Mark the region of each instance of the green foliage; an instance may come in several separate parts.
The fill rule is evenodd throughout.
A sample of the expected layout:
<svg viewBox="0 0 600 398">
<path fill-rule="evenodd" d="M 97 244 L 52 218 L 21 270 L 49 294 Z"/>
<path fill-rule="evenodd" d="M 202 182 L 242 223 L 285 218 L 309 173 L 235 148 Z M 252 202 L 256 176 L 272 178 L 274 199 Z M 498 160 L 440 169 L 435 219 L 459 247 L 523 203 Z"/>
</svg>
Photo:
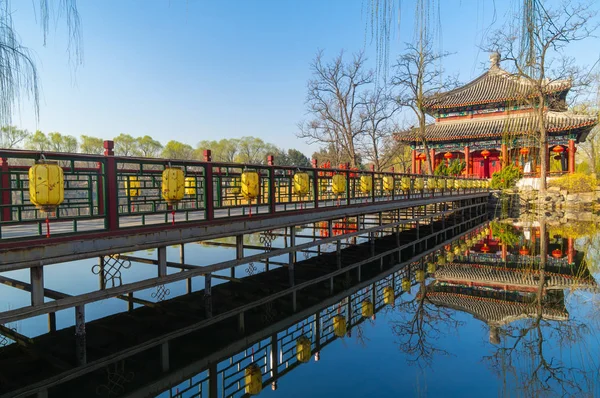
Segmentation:
<svg viewBox="0 0 600 398">
<path fill-rule="evenodd" d="M 489 224 L 492 230 L 493 237 L 500 240 L 503 243 L 509 246 L 513 246 L 519 242 L 519 234 L 515 227 L 511 224 L 493 221 Z"/>
<path fill-rule="evenodd" d="M 114 143 L 114 151 L 115 155 L 120 156 L 132 156 L 134 151 L 136 147 L 136 140 L 132 135 L 122 133 L 113 139 Z"/>
<path fill-rule="evenodd" d="M 451 161 L 447 166 L 445 162 L 441 162 L 434 171 L 434 175 L 447 176 L 456 176 L 461 174 L 464 170 L 466 166 L 465 162 L 461 160 L 456 159 Z"/>
<path fill-rule="evenodd" d="M 598 185 L 598 182 L 595 176 L 587 174 L 581 173 L 575 173 L 571 174 L 568 174 L 555 179 L 549 180 L 549 187 L 558 187 L 570 193 L 591 192 L 595 190 Z"/>
<path fill-rule="evenodd" d="M 161 156 L 168 159 L 178 159 L 191 160 L 195 158 L 195 152 L 193 148 L 189 145 L 175 140 L 172 140 L 167 143 L 163 149 Z"/>
<path fill-rule="evenodd" d="M 522 178 L 523 174 L 519 168 L 513 165 L 507 165 L 501 170 L 493 173 L 492 179 L 490 186 L 493 189 L 506 189 L 514 187 L 517 181 Z"/>
<path fill-rule="evenodd" d="M 0 130 L 0 148 L 11 149 L 17 148 L 20 144 L 30 136 L 30 134 L 27 130 L 23 130 L 19 129 L 14 126 L 3 126 Z"/>
<path fill-rule="evenodd" d="M 25 142 L 25 148 L 27 149 L 41 151 L 45 151 L 49 150 L 50 144 L 49 140 L 43 132 L 38 129 L 36 132 L 28 137 Z"/>
<path fill-rule="evenodd" d="M 80 151 L 83 153 L 100 155 L 104 153 L 103 139 L 84 135 L 80 135 Z"/>
<path fill-rule="evenodd" d="M 134 155 L 142 157 L 158 157 L 160 154 L 163 148 L 162 144 L 158 141 L 154 140 L 151 136 L 145 135 L 146 136 L 136 138 L 137 147 L 134 150 Z"/>
<path fill-rule="evenodd" d="M 78 148 L 78 144 L 77 140 L 74 136 L 66 135 L 56 132 L 52 132 L 47 135 L 39 130 L 37 130 L 34 134 L 29 136 L 25 142 L 25 148 L 28 149 L 40 151 L 67 152 L 76 152 Z"/>
</svg>

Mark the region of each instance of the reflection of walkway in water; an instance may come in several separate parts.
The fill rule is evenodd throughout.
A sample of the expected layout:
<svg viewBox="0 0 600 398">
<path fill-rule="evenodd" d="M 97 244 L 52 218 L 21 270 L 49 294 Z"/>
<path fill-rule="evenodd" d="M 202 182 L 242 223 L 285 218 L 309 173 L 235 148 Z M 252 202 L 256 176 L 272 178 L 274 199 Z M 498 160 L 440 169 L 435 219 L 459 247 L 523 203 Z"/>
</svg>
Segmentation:
<svg viewBox="0 0 600 398">
<path fill-rule="evenodd" d="M 60 396 L 65 391 L 85 391 L 86 386 L 102 384 L 98 376 L 105 380 L 108 374 L 114 375 L 122 366 L 115 367 L 117 362 L 135 356 L 131 363 L 140 364 L 145 370 L 130 370 L 139 375 L 126 390 L 143 387 L 138 382 L 147 383 L 174 369 L 180 369 L 189 358 L 196 358 L 211 354 L 216 348 L 227 346 L 244 335 L 244 342 L 256 341 L 256 333 L 269 325 L 279 325 L 292 314 L 304 317 L 314 314 L 323 304 L 332 305 L 339 302 L 351 287 L 364 289 L 359 303 L 351 310 L 370 317 L 382 300 L 386 301 L 382 285 L 372 284 L 391 273 L 396 273 L 396 279 L 400 277 L 398 261 L 406 261 L 419 253 L 426 254 L 446 243 L 444 237 L 464 231 L 473 223 L 472 219 L 453 216 L 433 229 L 433 234 L 416 237 L 413 230 L 400 231 L 396 234 L 345 249 L 339 265 L 335 252 L 296 263 L 296 285 L 291 289 L 288 284 L 289 271 L 284 267 L 244 278 L 244 283 L 232 282 L 213 286 L 208 307 L 205 292 L 197 292 L 165 301 L 153 307 L 142 307 L 130 313 L 119 314 L 88 323 L 84 342 L 75 339 L 72 327 L 36 338 L 24 347 L 13 345 L 2 350 L 3 366 L 0 372 L 7 379 L 2 384 L 5 392 L 18 389 L 29 394 L 47 390 L 51 396 Z M 145 368 L 152 360 L 160 360 L 160 366 Z M 80 385 L 77 377 L 85 374 L 91 375 Z M 186 344 L 180 343 L 185 335 L 193 335 Z M 286 348 L 293 358 L 294 343 Z M 74 357 L 80 361 L 78 366 L 70 365 Z M 348 318 L 346 327 L 352 327 L 354 321 Z M 38 373 L 27 371 L 33 368 L 44 370 Z M 400 284 L 393 282 L 396 293 Z M 314 339 L 312 350 L 318 350 Z M 110 372 L 105 368 L 110 365 L 114 367 Z M 484 219 L 486 215 L 479 215 L 476 219 Z M 121 374 L 118 379 L 130 379 Z M 85 355 L 79 355 L 83 347 Z M 132 369 L 128 361 L 127 369 Z M 365 304 L 367 299 L 372 305 Z"/>
</svg>

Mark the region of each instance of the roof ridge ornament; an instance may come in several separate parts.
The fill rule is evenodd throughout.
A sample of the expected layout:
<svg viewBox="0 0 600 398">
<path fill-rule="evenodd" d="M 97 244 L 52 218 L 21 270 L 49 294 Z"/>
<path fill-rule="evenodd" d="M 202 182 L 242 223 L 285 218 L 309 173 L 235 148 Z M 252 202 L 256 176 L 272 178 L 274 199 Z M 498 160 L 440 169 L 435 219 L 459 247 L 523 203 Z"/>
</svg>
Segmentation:
<svg viewBox="0 0 600 398">
<path fill-rule="evenodd" d="M 499 52 L 495 51 L 495 52 L 490 53 L 489 57 L 490 63 L 490 70 L 493 70 L 500 69 L 500 63 L 501 55 Z"/>
</svg>

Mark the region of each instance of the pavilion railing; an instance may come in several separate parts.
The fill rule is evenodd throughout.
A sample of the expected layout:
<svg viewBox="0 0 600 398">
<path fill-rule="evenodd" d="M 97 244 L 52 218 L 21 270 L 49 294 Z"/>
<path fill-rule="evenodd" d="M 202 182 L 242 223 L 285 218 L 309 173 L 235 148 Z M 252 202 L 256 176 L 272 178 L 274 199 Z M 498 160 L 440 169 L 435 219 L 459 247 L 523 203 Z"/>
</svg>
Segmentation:
<svg viewBox="0 0 600 398">
<path fill-rule="evenodd" d="M 99 231 L 109 232 L 117 230 L 163 224 L 167 225 L 216 220 L 225 218 L 276 215 L 287 212 L 309 212 L 322 207 L 353 206 L 370 203 L 444 196 L 452 196 L 487 191 L 489 185 L 486 180 L 475 178 L 435 176 L 366 170 L 351 170 L 346 166 L 336 169 L 276 166 L 270 156 L 268 165 L 258 165 L 212 162 L 210 151 L 206 151 L 204 161 L 125 157 L 112 155 L 112 142 L 105 141 L 105 156 L 67 153 L 43 153 L 45 159 L 55 161 L 63 168 L 65 184 L 65 200 L 54 213 L 44 213 L 31 203 L 29 195 L 28 169 L 43 156 L 41 152 L 17 150 L 0 150 L 0 240 L 38 238 L 47 235 L 46 224 L 47 215 L 52 226 L 52 236 Z M 187 180 L 191 181 L 184 197 L 177 205 L 171 206 L 161 197 L 162 170 L 169 166 L 182 167 Z M 249 169 L 259 173 L 259 190 L 255 199 L 249 200 L 240 195 L 241 174 Z M 294 175 L 299 172 L 308 173 L 309 189 L 303 196 L 294 191 Z M 345 175 L 346 191 L 337 195 L 332 190 L 332 179 L 335 174 Z M 361 189 L 366 178 L 372 181 L 372 190 Z M 134 195 L 130 194 L 133 180 L 138 184 Z"/>
</svg>

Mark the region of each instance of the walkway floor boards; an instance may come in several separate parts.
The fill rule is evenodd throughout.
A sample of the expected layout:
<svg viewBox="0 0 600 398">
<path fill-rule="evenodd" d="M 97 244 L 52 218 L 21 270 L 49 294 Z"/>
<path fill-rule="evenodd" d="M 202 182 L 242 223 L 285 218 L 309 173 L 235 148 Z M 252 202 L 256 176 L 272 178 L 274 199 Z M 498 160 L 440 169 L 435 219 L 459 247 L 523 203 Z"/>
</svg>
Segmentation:
<svg viewBox="0 0 600 398">
<path fill-rule="evenodd" d="M 86 330 L 87 362 L 92 362 L 176 330 L 183 329 L 206 318 L 204 290 L 177 297 L 160 303 L 156 308 L 142 307 L 129 312 L 117 314 L 87 323 Z M 0 394 L 43 380 L 63 371 L 65 362 L 76 368 L 76 344 L 74 326 L 34 338 L 32 347 L 23 347 L 16 344 L 0 349 Z M 287 267 L 279 267 L 242 278 L 242 283 L 227 282 L 212 287 L 213 315 L 218 315 L 284 290 L 289 287 L 289 271 Z M 246 311 L 244 318 L 246 334 L 269 323 L 286 317 L 293 313 L 292 297 L 288 294 L 269 305 L 265 305 Z M 205 339 L 196 340 L 195 355 L 200 355 L 224 344 L 234 336 L 240 336 L 236 316 L 196 332 L 204 335 Z M 295 265 L 295 276 L 296 284 L 315 279 L 337 269 L 336 252 L 298 261 Z M 310 307 L 331 296 L 328 280 L 322 283 L 312 285 L 299 291 L 297 297 L 297 311 Z M 367 242 L 342 249 L 342 267 L 372 258 L 371 244 Z M 339 293 L 358 282 L 358 272 L 354 270 L 350 273 L 334 278 L 334 292 Z M 374 248 L 375 255 L 397 247 L 396 237 L 393 235 L 377 239 Z M 362 281 L 381 273 L 379 259 L 362 266 Z M 407 230 L 400 233 L 400 244 L 413 242 L 416 237 L 416 230 Z M 395 264 L 398 259 L 384 258 L 384 270 Z M 403 262 L 414 255 L 411 250 L 402 255 Z M 435 230 L 441 229 L 441 223 L 437 222 L 433 225 Z M 446 220 L 446 227 L 452 225 L 454 218 Z M 184 349 L 180 354 L 193 353 Z M 137 365 L 143 367 L 144 360 Z"/>
</svg>

